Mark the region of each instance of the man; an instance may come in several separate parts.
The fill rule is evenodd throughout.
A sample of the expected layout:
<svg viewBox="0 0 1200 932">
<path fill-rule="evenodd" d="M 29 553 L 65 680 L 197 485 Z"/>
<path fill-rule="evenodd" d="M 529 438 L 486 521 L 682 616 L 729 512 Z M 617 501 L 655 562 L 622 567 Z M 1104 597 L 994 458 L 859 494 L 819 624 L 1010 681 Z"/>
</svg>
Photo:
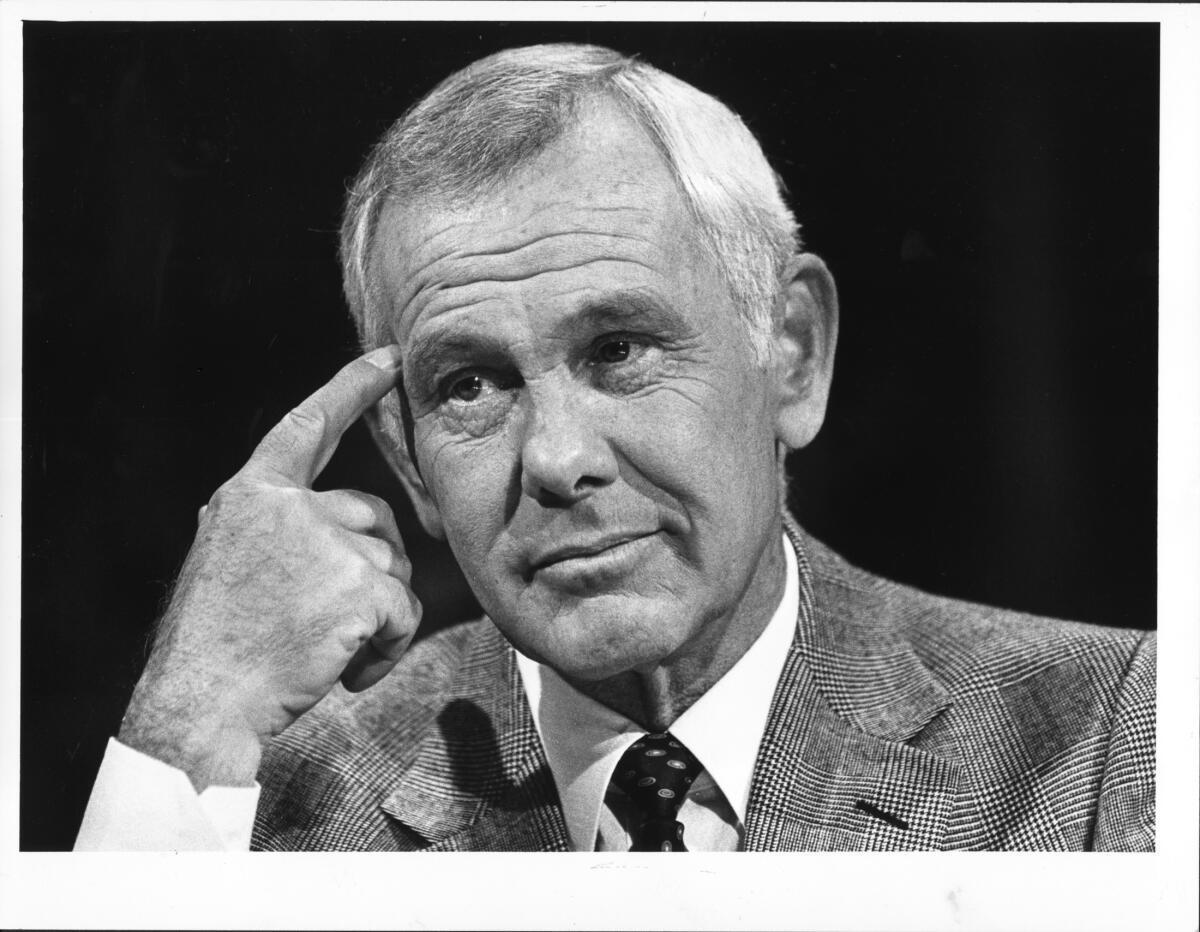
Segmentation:
<svg viewBox="0 0 1200 932">
<path fill-rule="evenodd" d="M 812 441 L 823 421 L 837 335 L 837 295 L 825 265 L 800 247 L 796 223 L 754 138 L 724 105 L 658 70 L 598 47 L 544 46 L 498 53 L 449 78 L 393 126 L 369 157 L 349 197 L 342 241 L 346 294 L 367 352 L 287 416 L 207 505 L 149 662 L 100 775 L 76 847 L 434 850 L 651 850 L 1150 849 L 1153 845 L 1154 636 L 1032 618 L 928 596 L 857 571 L 800 530 L 783 511 L 782 458 Z M 488 617 L 408 647 L 420 618 L 403 544 L 386 503 L 354 491 L 311 491 L 343 430 L 365 415 L 430 534 L 447 539 Z"/>
</svg>

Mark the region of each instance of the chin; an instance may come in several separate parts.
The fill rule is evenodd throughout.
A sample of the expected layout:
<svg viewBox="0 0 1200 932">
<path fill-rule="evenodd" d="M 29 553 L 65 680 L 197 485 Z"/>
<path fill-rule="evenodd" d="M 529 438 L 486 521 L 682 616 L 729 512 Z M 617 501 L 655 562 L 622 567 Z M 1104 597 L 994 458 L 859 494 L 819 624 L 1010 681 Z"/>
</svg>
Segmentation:
<svg viewBox="0 0 1200 932">
<path fill-rule="evenodd" d="M 689 639 L 670 619 L 658 618 L 648 621 L 645 614 L 637 624 L 629 623 L 627 613 L 617 618 L 603 618 L 571 619 L 568 636 L 546 646 L 544 653 L 533 652 L 528 654 L 568 678 L 589 682 L 597 682 L 628 673 L 648 673 L 667 663 Z"/>
<path fill-rule="evenodd" d="M 660 661 L 649 661 L 641 662 L 619 659 L 601 664 L 590 662 L 579 663 L 576 657 L 569 663 L 557 663 L 550 659 L 541 661 L 551 667 L 563 677 L 574 681 L 594 683 L 602 682 L 627 673 L 641 673 L 655 669 L 660 665 Z"/>
</svg>

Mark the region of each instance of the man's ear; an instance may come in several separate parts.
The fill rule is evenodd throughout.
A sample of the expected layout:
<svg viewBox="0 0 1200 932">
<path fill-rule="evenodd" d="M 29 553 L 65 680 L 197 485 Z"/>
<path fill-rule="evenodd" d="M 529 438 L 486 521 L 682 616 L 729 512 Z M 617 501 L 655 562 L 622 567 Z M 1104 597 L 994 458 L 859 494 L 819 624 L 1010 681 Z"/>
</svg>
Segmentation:
<svg viewBox="0 0 1200 932">
<path fill-rule="evenodd" d="M 823 422 L 831 384 L 838 329 L 838 300 L 833 278 L 821 259 L 810 253 L 801 253 L 791 261 L 780 298 L 783 305 L 782 314 L 778 315 L 775 352 L 775 383 L 779 392 L 776 413 L 776 436 L 790 449 L 801 449 L 814 439 Z"/>
<path fill-rule="evenodd" d="M 409 496 L 422 527 L 430 536 L 442 541 L 446 539 L 440 513 L 410 455 L 398 393 L 403 388 L 396 388 L 363 415 L 377 446 Z"/>
</svg>

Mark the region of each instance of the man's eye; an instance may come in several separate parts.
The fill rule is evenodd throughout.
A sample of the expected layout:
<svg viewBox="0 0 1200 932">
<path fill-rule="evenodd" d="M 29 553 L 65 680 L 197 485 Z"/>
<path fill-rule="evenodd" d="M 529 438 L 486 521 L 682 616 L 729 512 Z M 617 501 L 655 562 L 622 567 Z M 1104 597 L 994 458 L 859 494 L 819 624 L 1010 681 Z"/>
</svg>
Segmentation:
<svg viewBox="0 0 1200 932">
<path fill-rule="evenodd" d="M 436 382 L 436 396 L 438 405 L 453 405 L 463 413 L 468 409 L 495 408 L 498 402 L 520 386 L 520 379 L 514 373 L 490 368 L 465 368 L 450 373 Z"/>
<path fill-rule="evenodd" d="M 453 382 L 449 387 L 448 394 L 450 398 L 463 402 L 471 402 L 477 400 L 483 393 L 485 389 L 485 381 L 480 375 L 470 375 Z"/>
<path fill-rule="evenodd" d="M 595 355 L 598 362 L 605 363 L 616 363 L 626 361 L 630 356 L 632 345 L 629 340 L 610 340 L 600 345 L 597 349 Z"/>
</svg>

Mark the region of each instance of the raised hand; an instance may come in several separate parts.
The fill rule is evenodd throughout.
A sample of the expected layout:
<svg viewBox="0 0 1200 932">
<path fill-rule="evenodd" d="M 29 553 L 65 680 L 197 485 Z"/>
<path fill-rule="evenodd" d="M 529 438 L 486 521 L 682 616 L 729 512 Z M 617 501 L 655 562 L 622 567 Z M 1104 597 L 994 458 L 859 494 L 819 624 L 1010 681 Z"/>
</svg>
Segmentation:
<svg viewBox="0 0 1200 932">
<path fill-rule="evenodd" d="M 198 791 L 211 784 L 246 785 L 254 780 L 262 745 L 323 698 L 339 679 L 351 690 L 363 689 L 380 680 L 404 654 L 418 624 L 422 610 L 409 585 L 410 567 L 393 515 L 383 500 L 355 491 L 314 492 L 310 486 L 332 456 L 344 431 L 396 384 L 400 349 L 390 345 L 353 361 L 276 425 L 237 474 L 220 487 L 200 514 L 198 532 L 183 567 L 146 668 L 127 711 L 119 736 L 124 743 L 186 771 Z"/>
</svg>

